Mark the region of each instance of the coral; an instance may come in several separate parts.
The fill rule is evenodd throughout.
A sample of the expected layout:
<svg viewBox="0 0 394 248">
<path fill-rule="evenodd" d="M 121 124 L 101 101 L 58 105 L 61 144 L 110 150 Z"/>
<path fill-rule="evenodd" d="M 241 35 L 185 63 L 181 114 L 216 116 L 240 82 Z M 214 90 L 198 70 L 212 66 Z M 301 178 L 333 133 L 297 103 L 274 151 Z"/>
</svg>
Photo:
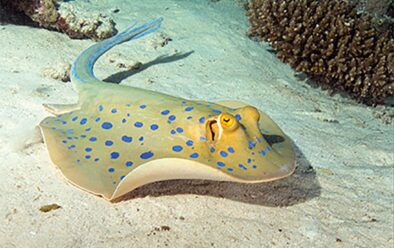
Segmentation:
<svg viewBox="0 0 394 248">
<path fill-rule="evenodd" d="M 61 63 L 57 63 L 53 65 L 50 67 L 44 68 L 42 71 L 42 75 L 46 77 L 52 78 L 56 80 L 59 80 L 63 82 L 69 82 L 70 80 L 70 75 L 71 65 L 72 64 L 63 62 Z"/>
<path fill-rule="evenodd" d="M 59 17 L 57 23 L 58 28 L 73 38 L 83 38 L 87 37 L 91 38 L 95 40 L 101 40 L 113 36 L 117 31 L 115 28 L 115 24 L 112 19 L 100 13 L 90 12 L 85 11 L 87 10 L 79 9 L 75 8 L 75 6 L 69 3 L 62 3 L 59 8 Z"/>
<path fill-rule="evenodd" d="M 324 87 L 336 91 L 344 91 L 357 100 L 367 104 L 382 104 L 388 98 L 394 95 L 394 39 L 388 31 L 380 32 L 371 25 L 371 17 L 367 14 L 357 14 L 355 5 L 351 5 L 347 2 L 338 0 L 317 1 L 313 0 L 252 0 L 247 13 L 251 24 L 250 36 L 262 39 L 270 43 L 277 52 L 277 57 L 289 64 L 298 71 L 304 72 L 312 79 Z"/>
<path fill-rule="evenodd" d="M 72 4 L 55 0 L 22 0 L 18 1 L 10 0 L 1 0 L 0 5 L 9 10 L 15 10 L 23 13 L 41 26 L 50 29 L 58 30 L 67 34 L 73 38 L 91 38 L 95 40 L 102 40 L 116 34 L 117 30 L 115 29 L 115 25 L 111 18 L 108 17 L 99 13 L 89 12 L 76 9 Z"/>
</svg>

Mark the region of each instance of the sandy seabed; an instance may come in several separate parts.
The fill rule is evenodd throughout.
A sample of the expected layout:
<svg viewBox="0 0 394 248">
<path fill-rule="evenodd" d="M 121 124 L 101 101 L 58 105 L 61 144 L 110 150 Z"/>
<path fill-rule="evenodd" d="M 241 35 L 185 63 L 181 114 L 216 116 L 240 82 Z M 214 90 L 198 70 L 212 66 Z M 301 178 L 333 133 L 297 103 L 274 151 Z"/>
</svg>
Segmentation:
<svg viewBox="0 0 394 248">
<path fill-rule="evenodd" d="M 394 165 L 394 127 L 377 117 L 376 109 L 364 106 L 337 95 L 329 97 L 327 93 L 312 87 L 294 76 L 294 71 L 270 53 L 268 45 L 251 41 L 246 35 L 248 24 L 243 10 L 236 1 L 180 1 L 170 0 L 150 1 L 93 0 L 72 2 L 79 7 L 105 13 L 113 17 L 120 31 L 133 20 L 146 21 L 159 16 L 164 16 L 163 28 L 149 37 L 116 47 L 98 61 L 95 72 L 98 77 L 186 98 L 212 101 L 234 99 L 250 103 L 268 113 L 294 142 L 297 152 L 297 168 L 295 174 L 283 180 L 252 185 L 192 180 L 167 181 L 147 185 L 132 192 L 122 202 L 112 203 L 80 190 L 66 182 L 57 168 L 51 163 L 45 146 L 38 137 L 35 128 L 47 115 L 41 103 L 75 103 L 77 96 L 71 84 L 45 77 L 42 71 L 57 64 L 70 63 L 84 49 L 94 43 L 89 40 L 72 40 L 63 34 L 36 28 L 7 24 L 0 27 L 0 247 L 280 247 L 394 247 L 394 241 Z M 125 61 L 139 61 L 148 66 L 137 73 L 123 73 L 118 64 Z M 54 203 L 62 207 L 46 213 L 40 211 L 40 207 Z M 119 13 L 112 13 L 113 8 L 119 8 Z M 168 37 L 168 44 L 161 46 Z"/>
</svg>

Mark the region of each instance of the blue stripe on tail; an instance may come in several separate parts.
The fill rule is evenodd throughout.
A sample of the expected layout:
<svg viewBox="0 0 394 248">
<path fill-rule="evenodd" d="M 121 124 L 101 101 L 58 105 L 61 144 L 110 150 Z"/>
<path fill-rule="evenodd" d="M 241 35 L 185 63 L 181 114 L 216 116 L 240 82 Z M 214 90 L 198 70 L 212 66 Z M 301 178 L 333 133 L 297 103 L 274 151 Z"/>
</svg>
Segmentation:
<svg viewBox="0 0 394 248">
<path fill-rule="evenodd" d="M 99 80 L 94 76 L 93 69 L 94 65 L 98 58 L 111 48 L 117 45 L 128 41 L 137 39 L 149 34 L 159 29 L 163 18 L 160 17 L 145 23 L 135 28 L 135 24 L 130 26 L 124 31 L 112 37 L 95 44 L 83 51 L 77 58 L 72 65 L 71 72 L 73 76 L 78 82 L 83 83 L 87 83 Z"/>
</svg>

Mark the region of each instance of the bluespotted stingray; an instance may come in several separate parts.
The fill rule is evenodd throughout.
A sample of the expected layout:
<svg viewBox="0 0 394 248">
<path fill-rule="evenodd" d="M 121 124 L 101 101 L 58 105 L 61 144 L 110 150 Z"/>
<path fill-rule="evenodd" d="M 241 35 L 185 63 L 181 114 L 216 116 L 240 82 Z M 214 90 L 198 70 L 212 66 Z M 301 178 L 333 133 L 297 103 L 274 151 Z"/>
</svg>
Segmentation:
<svg viewBox="0 0 394 248">
<path fill-rule="evenodd" d="M 74 62 L 71 71 L 73 84 L 79 94 L 79 103 L 69 105 L 45 104 L 46 109 L 56 116 L 46 118 L 39 124 L 52 161 L 56 164 L 66 178 L 78 187 L 109 200 L 115 199 L 140 186 L 157 181 L 175 179 L 200 179 L 254 183 L 276 180 L 290 175 L 295 170 L 295 155 L 290 141 L 277 125 L 265 114 L 254 107 L 235 101 L 226 101 L 215 103 L 184 99 L 144 89 L 105 83 L 94 77 L 93 67 L 97 59 L 108 50 L 118 44 L 139 38 L 157 30 L 163 19 L 159 18 L 137 27 L 133 26 L 114 36 L 93 45 L 81 53 Z"/>
</svg>

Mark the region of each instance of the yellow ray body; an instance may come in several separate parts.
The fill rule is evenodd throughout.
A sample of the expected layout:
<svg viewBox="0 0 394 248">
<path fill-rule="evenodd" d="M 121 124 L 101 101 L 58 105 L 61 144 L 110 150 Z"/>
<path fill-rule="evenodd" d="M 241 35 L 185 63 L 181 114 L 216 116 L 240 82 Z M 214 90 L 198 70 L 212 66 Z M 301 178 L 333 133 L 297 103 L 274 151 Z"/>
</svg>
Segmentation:
<svg viewBox="0 0 394 248">
<path fill-rule="evenodd" d="M 155 30 L 159 27 L 161 19 L 156 19 L 139 27 L 127 30 L 84 51 L 77 59 L 73 66 L 73 82 L 79 93 L 80 98 L 77 105 L 46 105 L 46 109 L 58 116 L 45 118 L 40 125 L 51 159 L 60 169 L 66 178 L 79 187 L 110 200 L 114 199 L 140 186 L 151 182 L 172 179 L 202 179 L 232 181 L 251 183 L 270 181 L 291 175 L 295 167 L 295 158 L 292 146 L 288 138 L 267 115 L 253 107 L 239 102 L 232 101 L 213 103 L 183 99 L 152 91 L 131 87 L 103 83 L 93 76 L 93 66 L 98 57 L 115 45 L 131 39 L 135 39 Z"/>
</svg>

